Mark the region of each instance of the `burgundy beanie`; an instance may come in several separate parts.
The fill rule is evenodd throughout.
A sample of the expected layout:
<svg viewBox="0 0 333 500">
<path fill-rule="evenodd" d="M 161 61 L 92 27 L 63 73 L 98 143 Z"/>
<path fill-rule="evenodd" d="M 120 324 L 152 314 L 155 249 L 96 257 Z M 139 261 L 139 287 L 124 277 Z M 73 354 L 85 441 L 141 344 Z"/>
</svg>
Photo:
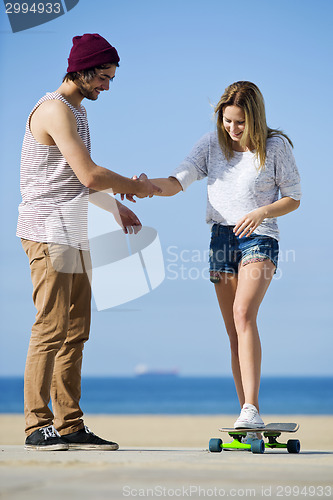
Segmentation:
<svg viewBox="0 0 333 500">
<path fill-rule="evenodd" d="M 67 73 L 79 71 L 105 64 L 117 64 L 120 59 L 116 49 L 107 42 L 104 38 L 97 34 L 85 34 L 82 36 L 75 36 L 73 39 L 73 45 L 69 55 Z"/>
</svg>

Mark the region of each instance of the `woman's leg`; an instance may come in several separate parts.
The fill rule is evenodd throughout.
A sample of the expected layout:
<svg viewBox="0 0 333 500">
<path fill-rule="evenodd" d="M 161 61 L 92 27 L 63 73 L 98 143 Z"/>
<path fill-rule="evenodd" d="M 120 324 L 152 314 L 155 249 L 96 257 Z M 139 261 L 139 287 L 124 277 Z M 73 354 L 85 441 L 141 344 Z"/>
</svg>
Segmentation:
<svg viewBox="0 0 333 500">
<path fill-rule="evenodd" d="M 261 345 L 256 321 L 259 308 L 274 274 L 275 266 L 269 259 L 261 262 L 252 263 L 244 266 L 240 265 L 236 292 L 233 304 L 233 316 L 238 342 L 238 352 L 241 378 L 244 394 L 245 402 L 254 405 L 259 410 L 259 404 L 258 400 L 260 383 L 261 365 Z"/>
<path fill-rule="evenodd" d="M 238 279 L 237 274 L 229 273 L 220 273 L 221 278 L 219 282 L 215 284 L 215 289 L 220 308 L 224 321 L 227 333 L 229 337 L 231 352 L 231 364 L 234 381 L 241 408 L 245 402 L 245 399 L 242 382 L 239 361 L 237 332 L 234 321 L 233 312 L 234 301 L 236 293 Z"/>
</svg>

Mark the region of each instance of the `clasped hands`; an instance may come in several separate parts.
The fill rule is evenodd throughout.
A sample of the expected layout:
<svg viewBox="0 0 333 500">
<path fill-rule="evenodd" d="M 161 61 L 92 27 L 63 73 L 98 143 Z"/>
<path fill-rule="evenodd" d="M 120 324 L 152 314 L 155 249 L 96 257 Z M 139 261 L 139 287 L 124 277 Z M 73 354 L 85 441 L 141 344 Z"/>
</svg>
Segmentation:
<svg viewBox="0 0 333 500">
<path fill-rule="evenodd" d="M 141 173 L 139 177 L 135 175 L 131 179 L 141 183 L 140 190 L 132 194 L 121 194 L 121 201 L 126 197 L 126 199 L 134 203 L 137 203 L 133 196 L 137 196 L 139 198 L 153 197 L 154 195 L 163 192 L 159 187 L 155 185 L 150 181 L 145 173 Z"/>
<path fill-rule="evenodd" d="M 142 226 L 141 222 L 135 214 L 127 207 L 119 203 L 117 205 L 118 209 L 114 215 L 117 222 L 122 228 L 125 234 L 137 234 L 141 230 Z M 139 198 L 152 197 L 153 195 L 161 192 L 161 189 L 153 184 L 148 178 L 146 174 L 142 173 L 139 177 L 135 176 L 131 178 L 141 184 L 139 189 L 135 193 L 131 194 L 121 194 L 121 201 L 126 197 L 126 199 L 135 203 L 136 201 L 134 198 L 135 195 Z"/>
</svg>

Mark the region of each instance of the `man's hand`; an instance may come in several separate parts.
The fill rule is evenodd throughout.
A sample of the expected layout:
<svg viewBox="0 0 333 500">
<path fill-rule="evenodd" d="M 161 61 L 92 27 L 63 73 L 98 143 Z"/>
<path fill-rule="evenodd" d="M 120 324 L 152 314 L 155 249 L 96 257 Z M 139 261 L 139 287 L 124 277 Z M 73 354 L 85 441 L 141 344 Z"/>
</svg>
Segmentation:
<svg viewBox="0 0 333 500">
<path fill-rule="evenodd" d="M 133 234 L 131 233 L 137 234 L 142 228 L 142 224 L 138 218 L 130 209 L 118 202 L 117 205 L 117 209 L 114 213 L 115 221 L 120 225 L 123 230 L 125 234 Z"/>
<path fill-rule="evenodd" d="M 141 222 L 133 212 L 113 197 L 108 194 L 108 193 L 90 190 L 89 197 L 89 201 L 96 206 L 113 214 L 117 223 L 121 226 L 125 234 L 137 234 L 142 227 Z"/>
</svg>

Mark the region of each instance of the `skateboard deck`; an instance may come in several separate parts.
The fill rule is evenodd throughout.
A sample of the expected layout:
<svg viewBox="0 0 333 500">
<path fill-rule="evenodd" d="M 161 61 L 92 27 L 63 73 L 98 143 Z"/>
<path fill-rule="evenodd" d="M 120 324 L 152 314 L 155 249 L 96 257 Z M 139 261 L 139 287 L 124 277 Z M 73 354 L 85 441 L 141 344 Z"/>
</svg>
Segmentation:
<svg viewBox="0 0 333 500">
<path fill-rule="evenodd" d="M 290 433 L 295 433 L 299 428 L 299 424 L 295 423 L 270 423 L 261 428 L 254 429 L 252 428 L 243 428 L 239 429 L 231 428 L 220 428 L 220 432 L 226 432 L 234 440 L 229 443 L 224 443 L 220 438 L 212 438 L 209 443 L 209 450 L 212 452 L 220 452 L 223 450 L 248 450 L 253 452 L 251 453 L 264 453 L 266 448 L 273 449 L 286 449 L 290 453 L 299 453 L 300 449 L 300 441 L 292 439 L 286 442 L 278 442 L 277 439 L 283 432 Z M 262 433 L 264 438 L 269 439 L 266 443 L 264 439 L 254 438 L 245 440 L 248 432 L 255 433 Z"/>
<path fill-rule="evenodd" d="M 237 428 L 239 429 L 231 428 L 220 428 L 219 430 L 222 432 L 234 433 L 238 434 L 239 433 L 256 432 L 296 432 L 299 428 L 299 424 L 295 423 L 271 423 L 259 428 L 255 429 L 251 428 Z"/>
</svg>

